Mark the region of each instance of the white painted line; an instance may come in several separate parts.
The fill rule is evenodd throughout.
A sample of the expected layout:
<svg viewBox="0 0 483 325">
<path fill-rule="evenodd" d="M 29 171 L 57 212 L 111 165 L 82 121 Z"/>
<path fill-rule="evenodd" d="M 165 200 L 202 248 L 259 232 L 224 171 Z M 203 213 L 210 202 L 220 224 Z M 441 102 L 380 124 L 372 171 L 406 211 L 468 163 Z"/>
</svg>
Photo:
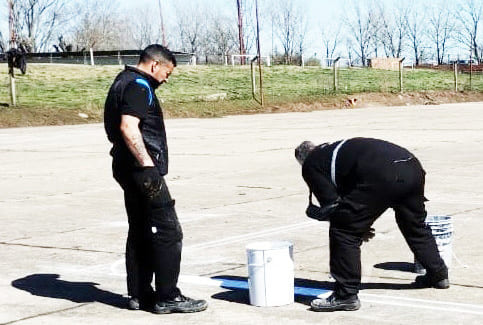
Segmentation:
<svg viewBox="0 0 483 325">
<path fill-rule="evenodd" d="M 188 246 L 182 250 L 196 250 L 200 249 L 216 247 L 239 242 L 249 239 L 257 238 L 280 233 L 307 227 L 312 226 L 319 223 L 318 221 L 311 220 L 303 222 L 284 226 L 273 228 L 257 232 L 253 232 L 249 233 L 220 239 L 201 243 Z"/>
</svg>

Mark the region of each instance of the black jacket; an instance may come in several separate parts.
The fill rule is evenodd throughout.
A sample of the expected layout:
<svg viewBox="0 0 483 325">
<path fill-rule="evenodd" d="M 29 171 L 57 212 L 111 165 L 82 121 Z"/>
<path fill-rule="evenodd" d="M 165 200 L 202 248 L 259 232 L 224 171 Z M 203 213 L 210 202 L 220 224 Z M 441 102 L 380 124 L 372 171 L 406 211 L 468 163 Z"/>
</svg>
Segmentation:
<svg viewBox="0 0 483 325">
<path fill-rule="evenodd" d="M 328 205 L 343 197 L 355 189 L 364 189 L 376 193 L 383 193 L 387 185 L 394 183 L 394 163 L 399 161 L 418 160 L 408 150 L 392 143 L 382 140 L 367 138 L 353 138 L 344 141 L 338 141 L 331 144 L 324 144 L 317 147 L 308 155 L 302 167 L 302 176 L 322 206 Z M 338 148 L 335 159 L 333 159 L 333 152 Z"/>
</svg>

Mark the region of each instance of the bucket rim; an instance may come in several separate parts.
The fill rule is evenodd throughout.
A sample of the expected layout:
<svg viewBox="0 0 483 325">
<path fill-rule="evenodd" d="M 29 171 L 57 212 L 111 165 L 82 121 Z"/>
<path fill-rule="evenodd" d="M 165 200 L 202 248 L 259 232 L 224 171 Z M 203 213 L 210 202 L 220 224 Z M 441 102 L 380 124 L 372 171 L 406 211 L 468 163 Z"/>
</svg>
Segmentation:
<svg viewBox="0 0 483 325">
<path fill-rule="evenodd" d="M 245 246 L 246 250 L 249 251 L 259 251 L 278 250 L 293 247 L 293 243 L 289 241 L 285 240 L 276 240 L 272 241 L 259 241 L 250 243 Z"/>
</svg>

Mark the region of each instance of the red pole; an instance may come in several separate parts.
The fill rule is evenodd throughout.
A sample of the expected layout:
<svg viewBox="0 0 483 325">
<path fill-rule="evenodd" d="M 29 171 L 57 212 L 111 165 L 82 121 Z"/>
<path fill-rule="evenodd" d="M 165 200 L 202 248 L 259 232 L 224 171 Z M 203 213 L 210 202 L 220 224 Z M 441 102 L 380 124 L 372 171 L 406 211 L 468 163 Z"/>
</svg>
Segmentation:
<svg viewBox="0 0 483 325">
<path fill-rule="evenodd" d="M 237 0 L 238 15 L 238 19 L 239 39 L 239 47 L 240 55 L 244 55 L 246 54 L 244 43 L 243 28 L 243 15 L 242 4 L 242 0 Z M 241 64 L 244 65 L 245 63 L 245 57 L 241 56 Z"/>
<path fill-rule="evenodd" d="M 9 13 L 9 32 L 10 38 L 9 42 L 10 48 L 16 48 L 16 38 L 15 31 L 14 14 L 13 10 L 14 6 L 13 0 L 6 0 L 8 1 Z"/>
</svg>

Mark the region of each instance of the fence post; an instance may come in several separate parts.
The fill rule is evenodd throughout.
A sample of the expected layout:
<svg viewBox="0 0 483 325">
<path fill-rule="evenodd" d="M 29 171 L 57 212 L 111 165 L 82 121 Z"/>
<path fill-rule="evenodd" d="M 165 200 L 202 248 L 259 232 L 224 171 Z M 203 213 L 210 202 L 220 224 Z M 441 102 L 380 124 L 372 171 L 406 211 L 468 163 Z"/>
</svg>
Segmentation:
<svg viewBox="0 0 483 325">
<path fill-rule="evenodd" d="M 470 86 L 470 92 L 472 89 L 472 55 L 470 55 L 470 76 L 469 80 L 470 84 L 469 88 Z"/>
<path fill-rule="evenodd" d="M 96 65 L 94 63 L 94 59 L 93 48 L 90 48 L 90 54 L 91 64 L 92 66 Z"/>
<path fill-rule="evenodd" d="M 454 64 L 454 78 L 455 92 L 459 91 L 458 90 L 458 79 L 457 75 L 458 71 L 458 64 L 456 61 Z"/>
<path fill-rule="evenodd" d="M 13 73 L 11 73 L 10 75 L 9 73 L 10 79 L 10 92 L 11 102 L 13 106 L 16 106 L 16 89 L 15 78 Z"/>
<path fill-rule="evenodd" d="M 301 65 L 303 69 L 305 67 L 304 56 L 302 52 L 301 55 Z"/>
<path fill-rule="evenodd" d="M 403 62 L 405 59 L 405 57 L 403 57 L 403 58 L 399 60 L 399 77 L 400 93 L 403 93 Z"/>
<path fill-rule="evenodd" d="M 334 81 L 333 89 L 335 93 L 338 89 L 337 71 L 337 64 L 340 59 L 340 57 L 337 57 L 333 62 L 333 83 Z"/>
</svg>

